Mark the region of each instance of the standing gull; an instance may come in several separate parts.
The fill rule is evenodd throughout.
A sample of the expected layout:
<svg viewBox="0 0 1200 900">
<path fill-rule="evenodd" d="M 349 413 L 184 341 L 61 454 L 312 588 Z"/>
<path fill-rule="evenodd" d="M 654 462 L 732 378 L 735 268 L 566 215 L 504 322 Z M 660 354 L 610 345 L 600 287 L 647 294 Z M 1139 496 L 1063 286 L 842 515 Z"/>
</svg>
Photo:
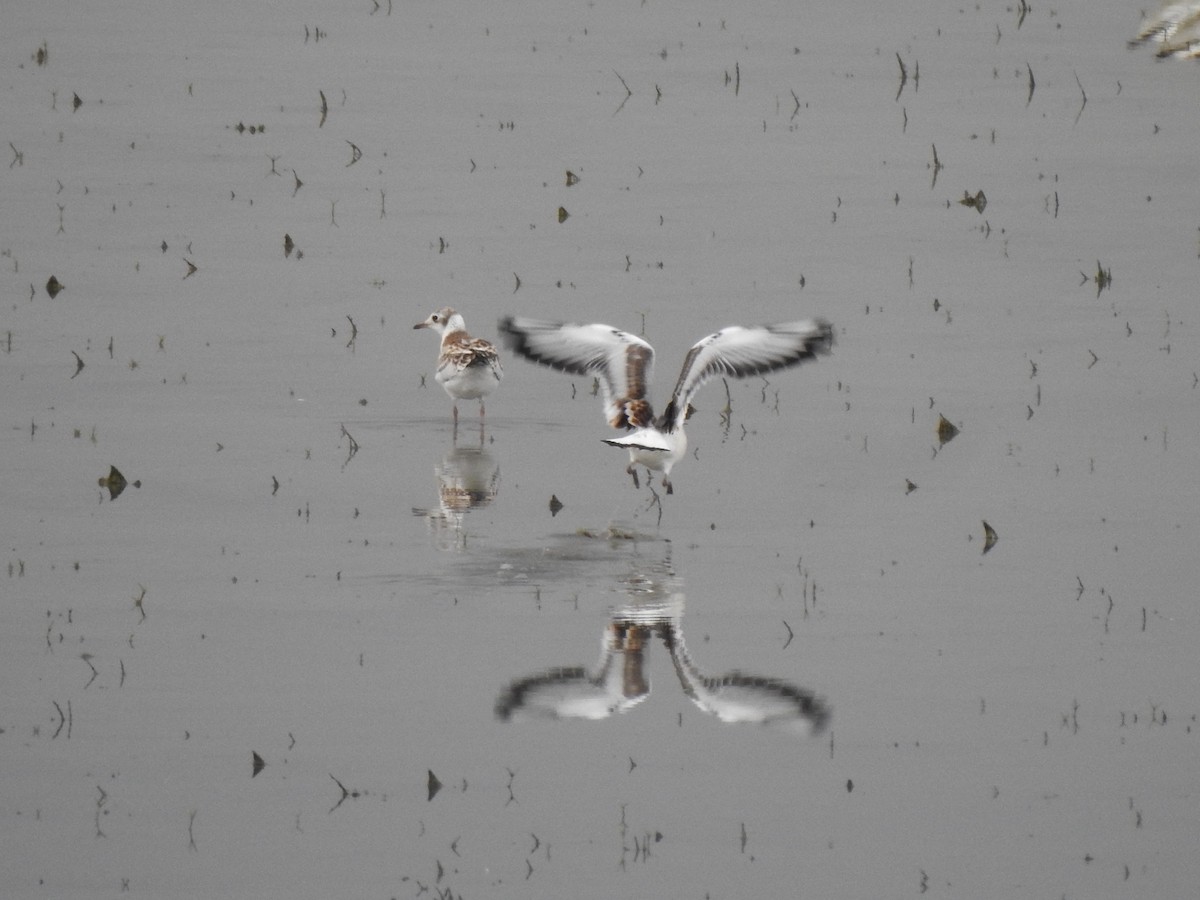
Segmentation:
<svg viewBox="0 0 1200 900">
<path fill-rule="evenodd" d="M 503 375 L 498 352 L 493 344 L 483 339 L 473 337 L 467 333 L 463 316 L 449 306 L 431 314 L 425 321 L 415 325 L 413 329 L 430 328 L 442 336 L 435 377 L 454 401 L 453 418 L 456 429 L 458 420 L 457 401 L 461 399 L 479 399 L 481 426 L 485 412 L 483 399 L 497 387 Z"/>
<path fill-rule="evenodd" d="M 653 375 L 654 351 L 649 343 L 639 337 L 603 324 L 568 324 L 511 316 L 501 319 L 497 326 L 507 347 L 529 360 L 570 374 L 597 377 L 602 390 L 606 420 L 612 427 L 629 431 L 623 437 L 604 440 L 610 445 L 627 448 L 631 458 L 627 470 L 638 487 L 637 464 L 662 473 L 662 482 L 668 494 L 673 492 L 668 473 L 687 451 L 687 440 L 683 426 L 691 410 L 690 401 L 701 386 L 715 376 L 743 377 L 763 374 L 795 365 L 828 353 L 833 345 L 833 326 L 819 319 L 752 327 L 728 326 L 698 341 L 688 352 L 675 388 L 662 415 L 655 418 L 647 393 Z"/>
</svg>

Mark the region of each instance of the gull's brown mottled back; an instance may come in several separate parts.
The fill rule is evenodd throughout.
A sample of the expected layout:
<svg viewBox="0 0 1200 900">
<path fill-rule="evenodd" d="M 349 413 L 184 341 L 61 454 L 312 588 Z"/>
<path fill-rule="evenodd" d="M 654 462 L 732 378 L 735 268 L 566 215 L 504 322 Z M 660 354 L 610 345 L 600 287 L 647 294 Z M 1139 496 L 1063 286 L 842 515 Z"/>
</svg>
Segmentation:
<svg viewBox="0 0 1200 900">
<path fill-rule="evenodd" d="M 498 385 L 503 376 L 499 354 L 491 342 L 471 336 L 466 330 L 464 318 L 452 308 L 446 307 L 433 313 L 424 321 L 413 326 L 415 329 L 430 328 L 441 335 L 441 345 L 434 378 L 454 400 L 453 419 L 456 426 L 458 420 L 457 399 L 479 399 L 481 423 L 485 413 L 483 398 L 491 393 Z"/>
</svg>

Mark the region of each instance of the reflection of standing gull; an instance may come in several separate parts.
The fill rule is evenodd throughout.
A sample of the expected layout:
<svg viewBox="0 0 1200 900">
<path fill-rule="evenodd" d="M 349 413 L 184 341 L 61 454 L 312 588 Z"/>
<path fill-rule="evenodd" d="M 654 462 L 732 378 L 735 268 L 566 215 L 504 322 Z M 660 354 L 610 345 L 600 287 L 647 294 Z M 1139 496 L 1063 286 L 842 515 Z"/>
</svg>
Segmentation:
<svg viewBox="0 0 1200 900">
<path fill-rule="evenodd" d="M 497 387 L 503 375 L 498 353 L 494 345 L 483 339 L 472 337 L 467 333 L 463 316 L 449 306 L 431 314 L 425 321 L 415 325 L 413 329 L 430 328 L 442 336 L 435 378 L 453 399 L 453 419 L 456 427 L 458 420 L 457 399 L 479 399 L 481 424 L 485 413 L 483 399 Z"/>
<path fill-rule="evenodd" d="M 631 461 L 627 471 L 638 485 L 637 464 L 661 473 L 666 493 L 672 493 L 669 471 L 686 453 L 687 441 L 683 426 L 689 414 L 691 399 L 700 387 L 715 376 L 747 377 L 789 367 L 829 352 L 833 342 L 833 328 L 821 319 L 755 327 L 729 326 L 700 340 L 690 349 L 667 407 L 656 421 L 647 393 L 653 375 L 654 349 L 644 339 L 602 324 L 567 324 L 510 316 L 501 320 L 498 327 L 508 347 L 531 361 L 572 374 L 596 376 L 602 388 L 606 417 L 611 427 L 628 429 L 630 434 L 604 442 L 628 449 Z"/>
<path fill-rule="evenodd" d="M 469 510 L 485 507 L 496 497 L 499 486 L 499 468 L 490 453 L 481 448 L 474 449 L 453 447 L 435 467 L 439 498 L 439 509 L 413 509 L 414 515 L 426 517 L 434 534 L 439 538 L 438 545 L 442 550 L 460 548 L 465 544 L 464 519 Z"/>
<path fill-rule="evenodd" d="M 810 691 L 780 679 L 734 672 L 714 677 L 704 676 L 686 651 L 681 624 L 685 601 L 683 592 L 662 589 L 660 584 L 638 580 L 628 590 L 634 601 L 613 611 L 605 630 L 600 661 L 594 674 L 579 666 L 553 668 L 513 681 L 501 694 L 495 705 L 496 716 L 503 720 L 584 718 L 596 721 L 633 708 L 648 696 L 652 687 L 645 668 L 648 645 L 656 634 L 666 647 L 685 695 L 700 709 L 726 723 L 772 725 L 800 734 L 815 734 L 825 729 L 831 710 Z"/>
<path fill-rule="evenodd" d="M 1158 57 L 1200 58 L 1200 2 L 1196 0 L 1187 0 L 1187 2 L 1168 2 L 1163 4 L 1157 12 L 1145 18 L 1137 35 L 1130 45 L 1146 43 L 1156 45 Z"/>
</svg>

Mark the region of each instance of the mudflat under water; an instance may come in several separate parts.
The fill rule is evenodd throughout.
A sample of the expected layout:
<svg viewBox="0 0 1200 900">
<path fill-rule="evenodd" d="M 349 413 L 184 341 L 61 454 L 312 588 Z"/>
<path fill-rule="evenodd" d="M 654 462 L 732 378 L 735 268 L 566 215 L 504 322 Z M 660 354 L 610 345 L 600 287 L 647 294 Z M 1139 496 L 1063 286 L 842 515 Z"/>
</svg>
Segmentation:
<svg viewBox="0 0 1200 900">
<path fill-rule="evenodd" d="M 1196 882 L 1197 576 L 1199 372 L 1196 66 L 1127 47 L 1141 10 L 1121 3 L 797 7 L 793 4 L 365 4 L 356 7 L 114 4 L 98 13 L 56 3 L 18 5 L 0 35 L 6 166 L 0 167 L 0 473 L 4 567 L 0 572 L 0 885 L 5 896 L 762 896 L 1183 896 Z M 436 341 L 411 326 L 448 304 L 485 338 L 503 313 L 607 323 L 643 334 L 657 347 L 660 401 L 692 341 L 723 325 L 825 316 L 837 327 L 834 354 L 789 373 L 704 388 L 671 497 L 632 487 L 588 383 L 509 359 L 482 433 L 469 401 L 454 435 L 448 398 L 432 381 Z"/>
</svg>

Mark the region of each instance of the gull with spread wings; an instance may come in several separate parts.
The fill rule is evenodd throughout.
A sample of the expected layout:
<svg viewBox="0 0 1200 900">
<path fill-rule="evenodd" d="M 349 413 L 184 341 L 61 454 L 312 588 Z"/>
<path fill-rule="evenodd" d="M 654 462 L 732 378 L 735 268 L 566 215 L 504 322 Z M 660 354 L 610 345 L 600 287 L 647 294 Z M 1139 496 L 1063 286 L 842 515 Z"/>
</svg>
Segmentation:
<svg viewBox="0 0 1200 900">
<path fill-rule="evenodd" d="M 653 376 L 654 350 L 647 340 L 604 324 L 568 324 L 508 315 L 497 326 L 507 348 L 531 361 L 570 374 L 595 377 L 601 386 L 606 419 L 612 427 L 628 431 L 624 436 L 605 440 L 610 445 L 627 448 L 631 457 L 628 472 L 638 487 L 637 465 L 659 472 L 667 493 L 673 492 L 669 471 L 687 452 L 687 439 L 683 426 L 690 412 L 690 400 L 703 384 L 717 376 L 744 377 L 763 374 L 809 361 L 830 351 L 834 338 L 832 325 L 820 319 L 751 327 L 728 326 L 699 340 L 688 352 L 666 409 L 656 419 L 647 393 Z"/>
</svg>

